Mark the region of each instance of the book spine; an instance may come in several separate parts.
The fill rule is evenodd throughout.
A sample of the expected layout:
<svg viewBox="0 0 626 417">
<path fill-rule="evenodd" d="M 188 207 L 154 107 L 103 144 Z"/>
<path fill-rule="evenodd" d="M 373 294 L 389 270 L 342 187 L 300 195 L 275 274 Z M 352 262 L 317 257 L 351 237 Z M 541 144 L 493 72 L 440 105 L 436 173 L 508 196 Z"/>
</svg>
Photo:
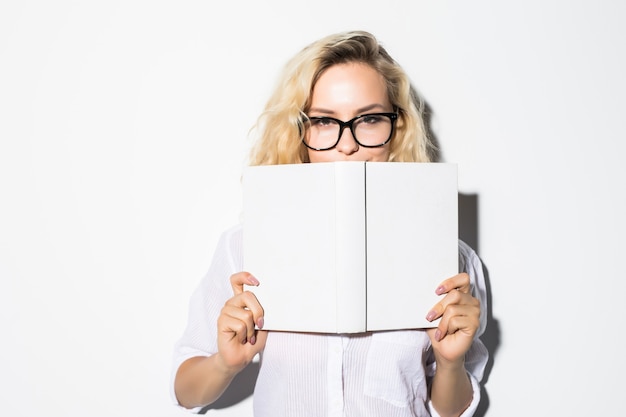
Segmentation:
<svg viewBox="0 0 626 417">
<path fill-rule="evenodd" d="M 366 327 L 366 233 L 365 226 L 366 222 L 365 211 L 365 162 L 335 162 L 336 214 L 335 218 L 336 242 L 336 289 L 337 333 L 352 333 L 365 331 Z"/>
</svg>

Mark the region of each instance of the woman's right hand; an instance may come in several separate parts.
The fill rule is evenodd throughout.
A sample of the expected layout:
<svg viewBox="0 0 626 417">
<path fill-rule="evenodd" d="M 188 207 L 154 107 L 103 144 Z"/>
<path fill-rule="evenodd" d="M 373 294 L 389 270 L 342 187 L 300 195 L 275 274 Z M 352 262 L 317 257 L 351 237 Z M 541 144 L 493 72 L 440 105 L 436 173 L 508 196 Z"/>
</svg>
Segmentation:
<svg viewBox="0 0 626 417">
<path fill-rule="evenodd" d="M 177 372 L 175 382 L 175 389 L 176 397 L 181 405 L 187 408 L 191 408 L 213 403 L 221 396 L 236 375 L 251 362 L 255 355 L 264 348 L 268 332 L 255 330 L 255 323 L 260 329 L 263 325 L 263 309 L 252 292 L 244 291 L 244 285 L 258 286 L 258 281 L 252 275 L 246 272 L 241 272 L 232 275 L 230 280 L 234 295 L 227 301 L 222 309 L 217 321 L 218 329 L 218 352 L 210 356 L 196 356 L 188 359 L 181 364 Z"/>
<path fill-rule="evenodd" d="M 223 366 L 230 372 L 237 373 L 252 361 L 253 357 L 264 348 L 268 332 L 255 330 L 255 324 L 260 330 L 263 326 L 263 309 L 254 294 L 249 291 L 244 291 L 244 285 L 258 286 L 259 282 L 254 276 L 247 272 L 239 272 L 231 276 L 230 280 L 234 295 L 224 305 L 218 318 L 218 353 Z"/>
</svg>

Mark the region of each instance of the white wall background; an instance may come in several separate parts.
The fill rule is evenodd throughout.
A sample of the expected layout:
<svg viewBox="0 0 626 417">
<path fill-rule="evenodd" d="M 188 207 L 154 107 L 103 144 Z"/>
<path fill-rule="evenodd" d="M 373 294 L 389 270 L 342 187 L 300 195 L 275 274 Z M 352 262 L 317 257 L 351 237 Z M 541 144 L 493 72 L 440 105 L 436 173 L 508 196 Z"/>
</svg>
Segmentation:
<svg viewBox="0 0 626 417">
<path fill-rule="evenodd" d="M 442 145 L 444 160 L 459 163 L 461 192 L 478 195 L 479 252 L 489 270 L 493 300 L 489 344 L 497 349 L 487 384 L 488 416 L 615 415 L 622 409 L 621 378 L 626 370 L 623 335 L 625 199 L 626 41 L 626 4 L 616 1 L 435 2 L 431 1 L 258 1 L 236 2 L 184 1 L 33 1 L 0 2 L 0 414 L 10 416 L 180 416 L 167 397 L 171 348 L 185 326 L 188 297 L 207 268 L 220 232 L 237 221 L 240 209 L 239 175 L 249 144 L 246 131 L 254 123 L 283 63 L 303 46 L 325 34 L 348 29 L 367 29 L 376 34 L 408 72 L 434 111 L 434 130 Z M 211 415 L 250 416 L 250 399 Z"/>
</svg>

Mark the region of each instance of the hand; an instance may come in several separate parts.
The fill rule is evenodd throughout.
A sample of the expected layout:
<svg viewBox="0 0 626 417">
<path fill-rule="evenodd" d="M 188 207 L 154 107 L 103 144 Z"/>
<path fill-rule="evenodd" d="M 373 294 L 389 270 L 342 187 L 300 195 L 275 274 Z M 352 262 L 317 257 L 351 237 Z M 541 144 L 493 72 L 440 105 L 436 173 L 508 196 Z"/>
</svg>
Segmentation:
<svg viewBox="0 0 626 417">
<path fill-rule="evenodd" d="M 470 281 L 468 273 L 461 273 L 442 282 L 435 292 L 440 295 L 445 294 L 439 303 L 435 305 L 427 315 L 427 320 L 432 321 L 441 317 L 438 327 L 427 330 L 435 353 L 435 357 L 438 363 L 443 362 L 451 364 L 463 362 L 465 353 L 469 350 L 480 323 L 479 319 L 480 313 L 480 302 L 470 294 Z"/>
<path fill-rule="evenodd" d="M 244 284 L 258 286 L 259 282 L 255 277 L 245 271 L 231 275 L 230 280 L 234 295 L 224 305 L 218 318 L 218 353 L 224 366 L 230 371 L 236 373 L 243 369 L 247 364 L 251 362 L 254 356 L 264 348 L 268 332 L 255 330 L 255 323 L 259 329 L 263 327 L 263 309 L 254 294 L 243 289 Z"/>
</svg>

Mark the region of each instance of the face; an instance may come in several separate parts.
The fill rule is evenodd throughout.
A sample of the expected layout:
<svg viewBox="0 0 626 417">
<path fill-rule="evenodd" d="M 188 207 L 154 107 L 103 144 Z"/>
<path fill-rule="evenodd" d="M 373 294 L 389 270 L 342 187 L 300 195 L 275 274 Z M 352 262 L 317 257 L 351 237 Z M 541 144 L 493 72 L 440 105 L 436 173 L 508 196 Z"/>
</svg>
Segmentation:
<svg viewBox="0 0 626 417">
<path fill-rule="evenodd" d="M 387 96 L 387 90 L 384 79 L 378 72 L 368 65 L 359 63 L 348 63 L 335 65 L 327 69 L 321 76 L 313 88 L 310 108 L 308 112 L 309 117 L 329 116 L 344 121 L 348 121 L 357 116 L 368 113 L 392 112 L 393 108 Z M 339 142 L 335 148 L 323 151 L 308 150 L 308 155 L 311 162 L 354 161 L 368 161 L 387 162 L 389 157 L 389 143 L 377 148 L 368 148 L 360 146 L 354 139 L 350 130 L 345 128 Z"/>
</svg>

